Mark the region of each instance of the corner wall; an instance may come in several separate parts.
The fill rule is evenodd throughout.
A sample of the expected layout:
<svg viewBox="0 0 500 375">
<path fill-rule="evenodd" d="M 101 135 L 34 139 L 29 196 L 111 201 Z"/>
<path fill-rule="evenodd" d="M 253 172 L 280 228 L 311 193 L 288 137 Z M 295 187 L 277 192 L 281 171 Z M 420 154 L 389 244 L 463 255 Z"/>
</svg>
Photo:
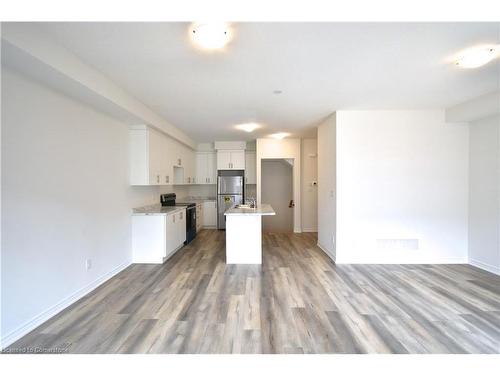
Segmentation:
<svg viewBox="0 0 500 375">
<path fill-rule="evenodd" d="M 470 123 L 470 164 L 469 187 L 469 263 L 488 271 L 500 274 L 500 116 L 496 115 L 487 119 L 477 120 Z"/>
<path fill-rule="evenodd" d="M 131 208 L 158 201 L 159 187 L 130 187 L 128 173 L 128 126 L 85 105 L 6 69 L 2 69 L 2 242 L 1 265 L 1 336 L 2 346 L 8 345 L 130 264 L 131 260 Z M 91 269 L 87 271 L 85 265 L 86 258 L 92 261 Z"/>
<path fill-rule="evenodd" d="M 317 146 L 318 154 L 317 160 L 318 180 L 318 195 L 317 199 L 318 205 L 318 246 L 330 256 L 334 261 L 336 257 L 337 228 L 336 219 L 336 189 L 337 148 L 336 143 L 336 114 L 335 112 L 319 125 Z"/>
<path fill-rule="evenodd" d="M 319 225 L 318 244 L 339 263 L 466 263 L 468 258 L 468 162 L 469 134 L 467 125 L 445 123 L 444 111 L 337 111 L 318 127 L 318 221 Z"/>
</svg>

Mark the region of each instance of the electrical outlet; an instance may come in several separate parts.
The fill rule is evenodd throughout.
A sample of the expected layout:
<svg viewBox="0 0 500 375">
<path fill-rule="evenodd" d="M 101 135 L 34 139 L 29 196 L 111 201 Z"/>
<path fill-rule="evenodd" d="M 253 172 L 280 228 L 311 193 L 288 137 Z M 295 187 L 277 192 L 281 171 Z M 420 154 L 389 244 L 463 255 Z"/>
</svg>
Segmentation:
<svg viewBox="0 0 500 375">
<path fill-rule="evenodd" d="M 86 259 L 85 264 L 85 266 L 86 270 L 90 270 L 92 266 L 92 262 L 91 259 Z"/>
</svg>

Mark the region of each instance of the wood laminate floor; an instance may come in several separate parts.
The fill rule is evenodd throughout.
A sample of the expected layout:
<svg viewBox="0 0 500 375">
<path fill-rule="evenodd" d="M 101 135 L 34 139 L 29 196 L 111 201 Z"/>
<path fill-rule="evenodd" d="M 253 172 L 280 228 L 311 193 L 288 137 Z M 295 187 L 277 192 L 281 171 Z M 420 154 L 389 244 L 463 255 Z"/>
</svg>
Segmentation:
<svg viewBox="0 0 500 375">
<path fill-rule="evenodd" d="M 190 245 L 181 250 L 163 265 L 132 265 L 122 272 L 8 348 L 12 352 L 33 348 L 74 353 L 500 353 L 500 277 L 467 265 L 336 265 L 317 247 L 315 234 L 264 234 L 263 266 L 237 265 L 224 265 L 224 232 L 204 229 Z"/>
</svg>

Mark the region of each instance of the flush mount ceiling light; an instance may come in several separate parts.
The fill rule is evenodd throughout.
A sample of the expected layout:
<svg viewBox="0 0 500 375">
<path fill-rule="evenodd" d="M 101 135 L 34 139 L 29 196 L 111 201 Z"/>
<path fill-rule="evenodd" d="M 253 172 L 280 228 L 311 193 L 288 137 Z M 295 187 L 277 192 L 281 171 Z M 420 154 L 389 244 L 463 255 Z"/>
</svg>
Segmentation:
<svg viewBox="0 0 500 375">
<path fill-rule="evenodd" d="M 236 129 L 242 130 L 250 133 L 257 129 L 261 127 L 262 126 L 256 123 L 246 123 L 244 124 L 240 124 L 235 126 Z"/>
<path fill-rule="evenodd" d="M 231 32 L 228 24 L 224 23 L 219 23 L 215 22 L 213 23 L 197 23 L 192 25 L 190 29 L 190 34 L 192 39 L 195 44 L 205 49 L 221 49 L 230 41 L 231 37 Z"/>
<path fill-rule="evenodd" d="M 270 137 L 274 138 L 278 140 L 281 140 L 290 135 L 289 133 L 279 132 L 281 133 L 275 133 L 270 135 Z"/>
<path fill-rule="evenodd" d="M 500 50 L 499 46 L 490 46 L 488 47 L 482 47 L 469 50 L 464 53 L 455 61 L 455 65 L 462 68 L 477 68 L 486 64 L 495 59 L 498 55 Z"/>
</svg>

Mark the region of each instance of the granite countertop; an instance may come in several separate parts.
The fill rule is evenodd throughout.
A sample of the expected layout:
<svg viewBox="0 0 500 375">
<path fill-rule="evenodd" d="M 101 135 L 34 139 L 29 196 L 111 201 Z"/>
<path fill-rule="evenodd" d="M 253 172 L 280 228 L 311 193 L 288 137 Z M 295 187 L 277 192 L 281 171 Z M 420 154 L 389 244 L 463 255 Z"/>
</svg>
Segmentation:
<svg viewBox="0 0 500 375">
<path fill-rule="evenodd" d="M 234 207 L 227 210 L 224 214 L 225 215 L 256 215 L 261 216 L 274 215 L 276 214 L 274 210 L 271 205 L 267 204 L 261 204 L 256 206 L 256 208 L 234 208 Z"/>
<path fill-rule="evenodd" d="M 186 209 L 186 206 L 161 206 L 161 204 L 152 204 L 154 205 L 142 206 L 144 207 L 133 208 L 132 213 L 132 215 L 164 215 L 175 212 L 177 211 Z"/>
</svg>

